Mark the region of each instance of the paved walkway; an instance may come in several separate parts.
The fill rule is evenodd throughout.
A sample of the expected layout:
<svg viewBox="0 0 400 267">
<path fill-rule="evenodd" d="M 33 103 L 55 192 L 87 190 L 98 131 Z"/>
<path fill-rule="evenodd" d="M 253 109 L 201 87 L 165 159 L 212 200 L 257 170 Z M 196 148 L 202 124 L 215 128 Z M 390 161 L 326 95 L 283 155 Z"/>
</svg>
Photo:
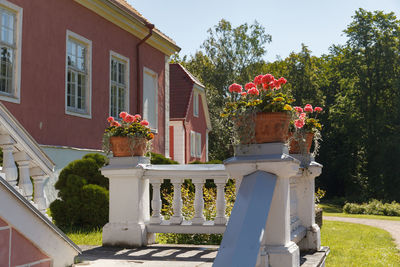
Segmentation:
<svg viewBox="0 0 400 267">
<path fill-rule="evenodd" d="M 400 250 L 400 221 L 381 220 L 373 219 L 354 218 L 344 217 L 338 217 L 324 216 L 323 219 L 326 220 L 337 221 L 353 223 L 362 224 L 371 226 L 383 229 L 390 233 L 394 240 L 398 249 Z"/>
</svg>

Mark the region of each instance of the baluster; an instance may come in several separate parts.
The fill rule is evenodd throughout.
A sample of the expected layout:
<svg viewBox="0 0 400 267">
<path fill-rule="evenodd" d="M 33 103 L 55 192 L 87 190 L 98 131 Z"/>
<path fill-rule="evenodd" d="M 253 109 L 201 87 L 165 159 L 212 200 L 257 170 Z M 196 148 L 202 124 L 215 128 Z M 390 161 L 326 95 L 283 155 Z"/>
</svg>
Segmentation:
<svg viewBox="0 0 400 267">
<path fill-rule="evenodd" d="M 182 206 L 183 204 L 181 196 L 181 186 L 183 182 L 183 179 L 172 179 L 172 181 L 171 181 L 174 187 L 173 207 L 173 211 L 174 213 L 170 220 L 171 223 L 174 224 L 179 224 L 181 223 L 183 219 L 182 214 Z"/>
<path fill-rule="evenodd" d="M 161 214 L 162 200 L 161 202 L 160 188 L 162 181 L 162 179 L 158 179 L 154 180 L 150 180 L 151 186 L 152 184 L 153 194 L 151 204 L 153 211 L 153 213 L 150 219 L 150 223 L 153 224 L 159 224 L 163 221 L 163 216 Z"/>
<path fill-rule="evenodd" d="M 18 163 L 19 173 L 20 174 L 19 179 L 18 187 L 22 190 L 22 195 L 29 201 L 33 200 L 32 199 L 33 189 L 32 181 L 31 183 L 30 176 L 30 172 L 29 167 L 31 158 L 24 151 L 20 151 L 20 152 L 15 153 L 14 157 L 16 162 Z"/>
<path fill-rule="evenodd" d="M 235 186 L 236 192 L 236 197 L 238 194 L 239 190 L 242 180 L 242 178 L 236 178 L 235 181 L 236 182 Z"/>
<path fill-rule="evenodd" d="M 18 171 L 14 160 L 13 151 L 13 145 L 9 144 L 2 146 L 3 152 L 3 171 L 5 174 L 6 179 L 11 186 L 16 187 L 18 176 Z"/>
<path fill-rule="evenodd" d="M 46 180 L 48 179 L 48 175 L 45 174 L 40 168 L 36 167 L 31 169 L 30 170 L 31 176 L 33 180 L 34 186 L 34 202 L 42 213 L 47 216 L 46 209 L 47 211 L 47 203 L 44 192 L 44 185 Z"/>
<path fill-rule="evenodd" d="M 203 188 L 205 181 L 204 179 L 200 179 L 202 180 L 197 180 L 193 182 L 195 186 L 195 198 L 194 202 L 195 214 L 193 219 L 192 220 L 192 224 L 202 224 L 205 222 L 205 218 L 203 214 L 204 205 L 203 192 Z"/>
<path fill-rule="evenodd" d="M 226 224 L 227 220 L 227 218 L 225 215 L 226 206 L 225 195 L 224 189 L 227 181 L 227 179 L 215 179 L 215 183 L 217 187 L 217 191 L 216 210 L 216 216 L 215 221 L 214 219 L 215 224 Z"/>
</svg>

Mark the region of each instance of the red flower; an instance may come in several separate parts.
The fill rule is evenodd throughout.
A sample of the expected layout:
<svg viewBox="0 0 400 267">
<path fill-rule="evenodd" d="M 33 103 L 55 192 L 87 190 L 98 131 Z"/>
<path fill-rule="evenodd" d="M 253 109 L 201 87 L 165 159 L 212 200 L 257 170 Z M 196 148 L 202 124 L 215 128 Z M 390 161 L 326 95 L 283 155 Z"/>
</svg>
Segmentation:
<svg viewBox="0 0 400 267">
<path fill-rule="evenodd" d="M 137 114 L 135 116 L 134 114 L 135 120 L 140 120 L 141 119 L 141 115 Z"/>
<path fill-rule="evenodd" d="M 131 123 L 135 121 L 135 116 L 131 115 L 127 115 L 124 119 L 125 122 Z"/>
<path fill-rule="evenodd" d="M 262 83 L 264 84 L 268 84 L 272 81 L 274 80 L 274 76 L 270 74 L 267 74 L 263 76 L 262 79 Z"/>
<path fill-rule="evenodd" d="M 278 81 L 282 86 L 282 84 L 286 84 L 287 80 L 284 78 L 282 77 L 278 79 Z"/>
<path fill-rule="evenodd" d="M 315 107 L 314 110 L 316 112 L 322 112 L 323 109 L 320 107 Z"/>
<path fill-rule="evenodd" d="M 257 76 L 256 76 L 254 80 L 254 84 L 257 86 L 263 83 L 262 82 L 263 75 L 259 75 Z"/>
<path fill-rule="evenodd" d="M 255 95 L 259 95 L 259 90 L 256 88 L 254 87 L 248 90 L 248 94 Z"/>
<path fill-rule="evenodd" d="M 301 120 L 304 120 L 306 116 L 306 112 L 305 114 L 304 112 L 300 114 L 299 117 Z"/>
<path fill-rule="evenodd" d="M 242 86 L 238 84 L 235 83 L 229 86 L 229 90 L 232 94 L 232 92 L 236 92 L 238 93 L 242 92 Z"/>
<path fill-rule="evenodd" d="M 121 127 L 119 126 L 121 126 L 118 122 L 114 121 L 112 123 L 111 121 L 111 126 Z"/>
<path fill-rule="evenodd" d="M 120 117 L 123 119 L 125 119 L 126 116 L 129 115 L 127 112 L 122 112 L 119 114 L 119 118 Z"/>
<path fill-rule="evenodd" d="M 303 111 L 303 109 L 301 107 L 297 106 L 295 106 L 294 109 L 295 109 L 297 113 L 302 113 Z"/>
<path fill-rule="evenodd" d="M 241 95 L 245 97 L 246 95 L 247 97 L 247 93 L 246 92 L 242 92 Z"/>
<path fill-rule="evenodd" d="M 154 134 L 152 133 L 150 133 L 149 136 L 150 139 L 153 139 L 154 138 Z"/>
<path fill-rule="evenodd" d="M 295 123 L 295 126 L 299 129 L 303 127 L 305 123 L 304 124 L 304 120 L 298 119 L 299 120 L 295 120 L 294 125 Z"/>
<path fill-rule="evenodd" d="M 115 119 L 111 116 L 107 118 L 107 121 L 110 123 L 112 123 L 114 120 Z"/>
<path fill-rule="evenodd" d="M 145 120 L 143 120 L 139 123 L 144 126 L 148 126 L 149 124 L 149 122 Z"/>
<path fill-rule="evenodd" d="M 313 109 L 311 105 L 309 104 L 308 104 L 304 107 L 304 111 L 307 112 L 308 112 L 312 113 L 313 111 Z"/>
<path fill-rule="evenodd" d="M 248 90 L 254 87 L 256 87 L 256 85 L 252 82 L 250 82 L 245 85 L 245 89 Z"/>
</svg>

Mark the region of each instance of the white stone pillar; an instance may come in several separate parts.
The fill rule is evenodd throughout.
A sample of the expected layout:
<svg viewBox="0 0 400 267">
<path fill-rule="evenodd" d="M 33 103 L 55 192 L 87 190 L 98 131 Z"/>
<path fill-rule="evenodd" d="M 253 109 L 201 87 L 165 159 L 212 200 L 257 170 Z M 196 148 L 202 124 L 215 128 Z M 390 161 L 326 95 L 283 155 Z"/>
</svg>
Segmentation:
<svg viewBox="0 0 400 267">
<path fill-rule="evenodd" d="M 24 151 L 20 151 L 20 152 L 15 153 L 14 158 L 17 163 L 18 163 L 19 173 L 19 179 L 18 186 L 22 191 L 23 196 L 29 201 L 32 201 L 33 187 L 32 183 L 30 179 L 30 162 L 31 160 L 29 156 Z"/>
<path fill-rule="evenodd" d="M 303 170 L 299 176 L 293 179 L 297 179 L 297 200 L 298 216 L 301 222 L 301 225 L 307 229 L 307 233 L 304 239 L 301 240 L 298 244 L 301 250 L 312 250 L 316 251 L 320 250 L 321 246 L 320 228 L 315 222 L 315 178 L 321 174 L 322 169 L 322 165 L 312 161 L 308 169 Z"/>
<path fill-rule="evenodd" d="M 34 167 L 30 169 L 30 174 L 32 178 L 34 186 L 34 192 L 33 201 L 37 206 L 37 207 L 46 217 L 50 218 L 47 214 L 46 212 L 47 208 L 47 203 L 45 195 L 44 188 L 45 183 L 49 176 L 45 173 L 38 167 Z"/>
<path fill-rule="evenodd" d="M 103 245 L 136 247 L 148 245 L 145 221 L 149 221 L 150 217 L 149 188 L 149 183 L 148 179 L 143 179 L 144 170 L 140 164 L 149 164 L 149 159 L 145 157 L 114 157 L 110 159 L 110 164 L 101 169 L 102 174 L 109 179 L 109 195 L 110 199 L 109 206 L 109 222 L 103 228 Z"/>
<path fill-rule="evenodd" d="M 0 135 L 0 143 L 2 148 L 3 154 L 3 167 L 2 171 L 5 173 L 5 177 L 8 183 L 14 187 L 16 187 L 17 183 L 18 175 L 18 171 L 15 162 L 13 154 L 14 146 L 15 141 L 13 140 L 11 136 L 7 135 Z"/>
<path fill-rule="evenodd" d="M 243 146 L 239 146 L 236 150 L 236 157 L 225 161 L 225 166 L 231 177 L 242 179 L 246 179 L 246 175 L 259 171 L 271 174 L 276 176 L 276 181 L 268 217 L 264 229 L 264 233 L 260 238 L 259 251 L 256 267 L 280 266 L 291 267 L 299 266 L 300 262 L 299 248 L 295 243 L 290 240 L 290 188 L 289 179 L 297 173 L 299 168 L 299 161 L 288 155 L 287 147 L 282 143 L 267 143 L 265 144 L 256 144 Z"/>
</svg>

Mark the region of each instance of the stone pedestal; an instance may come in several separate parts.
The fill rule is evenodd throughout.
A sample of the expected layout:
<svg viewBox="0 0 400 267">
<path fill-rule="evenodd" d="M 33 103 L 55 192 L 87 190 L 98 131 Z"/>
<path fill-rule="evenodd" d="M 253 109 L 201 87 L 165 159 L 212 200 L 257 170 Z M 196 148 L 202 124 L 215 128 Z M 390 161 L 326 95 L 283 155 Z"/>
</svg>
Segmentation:
<svg viewBox="0 0 400 267">
<path fill-rule="evenodd" d="M 276 182 L 273 191 L 268 217 L 265 222 L 264 231 L 256 242 L 258 244 L 252 248 L 259 250 L 256 267 L 279 266 L 299 266 L 299 249 L 297 245 L 290 241 L 290 197 L 289 193 L 290 187 L 288 179 L 298 173 L 299 167 L 299 161 L 288 155 L 287 146 L 282 143 L 266 143 L 241 146 L 236 148 L 236 156 L 225 161 L 224 163 L 228 172 L 232 178 L 243 178 L 242 184 L 239 190 L 239 196 L 241 193 L 242 186 L 245 181 L 246 177 L 255 172 L 260 172 L 272 175 L 276 177 Z M 266 203 L 259 203 L 260 206 Z"/>
<path fill-rule="evenodd" d="M 302 225 L 307 229 L 306 237 L 299 242 L 299 246 L 301 250 L 311 250 L 316 251 L 320 250 L 321 246 L 320 230 L 319 226 L 315 222 L 315 178 L 321 174 L 322 169 L 322 165 L 319 164 L 313 161 L 312 160 L 308 168 L 309 169 L 302 169 L 299 173 L 294 179 L 296 179 L 297 191 L 296 189 L 298 203 L 297 204 L 298 209 L 297 213 Z"/>
<path fill-rule="evenodd" d="M 148 237 L 144 222 L 150 220 L 149 199 L 149 181 L 142 178 L 144 171 L 141 164 L 149 164 L 149 159 L 145 157 L 112 157 L 109 165 L 101 169 L 102 174 L 109 179 L 109 191 L 110 195 L 109 214 L 109 222 L 103 228 L 103 245 L 114 246 L 121 246 L 136 247 L 148 245 Z"/>
</svg>

